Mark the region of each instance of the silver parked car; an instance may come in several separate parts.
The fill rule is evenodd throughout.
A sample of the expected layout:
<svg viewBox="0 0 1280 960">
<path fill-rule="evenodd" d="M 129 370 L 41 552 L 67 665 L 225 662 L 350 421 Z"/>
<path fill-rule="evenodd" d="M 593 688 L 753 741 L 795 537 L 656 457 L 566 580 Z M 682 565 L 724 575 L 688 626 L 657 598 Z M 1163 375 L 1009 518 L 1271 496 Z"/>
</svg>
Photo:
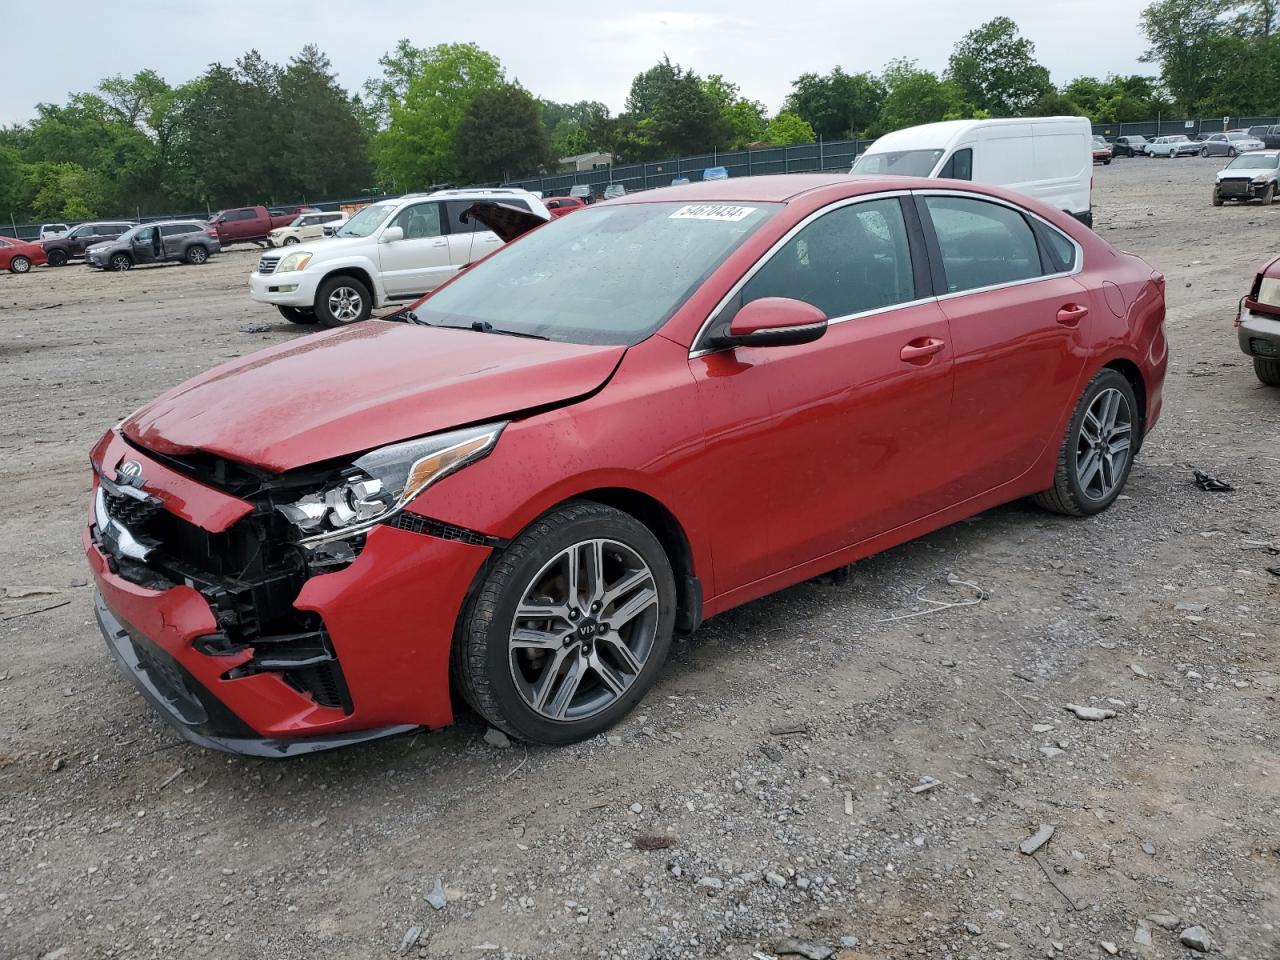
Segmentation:
<svg viewBox="0 0 1280 960">
<path fill-rule="evenodd" d="M 1214 206 L 1222 206 L 1225 200 L 1245 201 L 1257 199 L 1267 206 L 1273 202 L 1277 193 L 1277 179 L 1280 175 L 1280 150 L 1264 150 L 1240 154 L 1218 173 L 1213 191 L 1212 202 Z"/>
<path fill-rule="evenodd" d="M 1199 153 L 1200 157 L 1217 156 L 1224 156 L 1233 157 L 1245 152 L 1265 149 L 1265 143 L 1243 131 L 1227 131 L 1229 132 L 1205 135 L 1199 142 Z"/>
<path fill-rule="evenodd" d="M 182 262 L 194 265 L 204 264 L 212 254 L 221 250 L 217 230 L 204 221 L 192 220 L 159 221 L 136 226 L 115 239 L 89 247 L 86 252 L 86 264 L 95 268 L 120 272 L 129 270 L 136 265 L 170 262 Z"/>
<path fill-rule="evenodd" d="M 1158 137 L 1147 146 L 1147 156 L 1156 157 L 1174 158 L 1181 156 L 1196 156 L 1200 150 L 1200 144 L 1190 140 L 1185 134 Z"/>
</svg>

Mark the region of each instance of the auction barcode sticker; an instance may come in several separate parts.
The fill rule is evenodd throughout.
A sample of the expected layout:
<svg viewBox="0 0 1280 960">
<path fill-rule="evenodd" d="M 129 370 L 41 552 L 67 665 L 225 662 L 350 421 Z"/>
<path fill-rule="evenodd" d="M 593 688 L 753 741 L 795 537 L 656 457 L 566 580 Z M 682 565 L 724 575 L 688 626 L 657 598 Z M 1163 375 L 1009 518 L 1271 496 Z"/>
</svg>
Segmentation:
<svg viewBox="0 0 1280 960">
<path fill-rule="evenodd" d="M 682 207 L 670 215 L 669 219 L 688 219 L 739 222 L 756 211 L 756 207 L 719 204 L 690 204 Z"/>
</svg>

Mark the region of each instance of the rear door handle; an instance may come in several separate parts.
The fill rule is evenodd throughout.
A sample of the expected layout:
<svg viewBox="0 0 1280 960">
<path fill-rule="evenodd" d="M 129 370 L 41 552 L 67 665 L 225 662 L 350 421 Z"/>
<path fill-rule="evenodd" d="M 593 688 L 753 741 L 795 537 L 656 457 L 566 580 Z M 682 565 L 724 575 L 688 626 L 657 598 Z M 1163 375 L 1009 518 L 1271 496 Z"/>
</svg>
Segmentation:
<svg viewBox="0 0 1280 960">
<path fill-rule="evenodd" d="M 1056 318 L 1057 322 L 1062 325 L 1072 327 L 1076 326 L 1089 312 L 1089 307 L 1074 303 L 1064 304 L 1058 311 Z"/>
<path fill-rule="evenodd" d="M 927 364 L 933 355 L 938 353 L 945 348 L 945 342 L 937 338 L 928 337 L 914 339 L 901 348 L 900 356 L 903 361 L 919 365 Z"/>
</svg>

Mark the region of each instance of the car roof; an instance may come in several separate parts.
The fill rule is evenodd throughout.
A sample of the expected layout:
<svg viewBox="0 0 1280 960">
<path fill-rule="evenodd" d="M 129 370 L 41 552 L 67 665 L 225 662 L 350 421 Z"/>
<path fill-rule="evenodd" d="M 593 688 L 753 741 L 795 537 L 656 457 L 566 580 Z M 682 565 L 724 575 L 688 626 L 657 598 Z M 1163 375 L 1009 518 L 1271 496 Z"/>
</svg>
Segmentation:
<svg viewBox="0 0 1280 960">
<path fill-rule="evenodd" d="M 786 202 L 815 191 L 828 190 L 835 192 L 837 188 L 848 195 L 895 190 L 923 189 L 930 185 L 926 178 L 910 177 L 891 177 L 843 174 L 781 174 L 699 182 L 658 188 L 626 196 L 625 202 Z"/>
</svg>

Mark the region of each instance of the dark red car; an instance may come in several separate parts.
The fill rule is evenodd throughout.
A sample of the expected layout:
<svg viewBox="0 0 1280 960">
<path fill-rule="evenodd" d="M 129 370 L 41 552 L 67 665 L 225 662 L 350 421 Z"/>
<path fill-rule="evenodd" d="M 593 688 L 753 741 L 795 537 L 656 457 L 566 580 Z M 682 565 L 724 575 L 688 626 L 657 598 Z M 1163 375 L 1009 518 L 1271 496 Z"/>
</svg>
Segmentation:
<svg viewBox="0 0 1280 960">
<path fill-rule="evenodd" d="M 43 247 L 38 243 L 0 236 L 0 270 L 7 270 L 12 273 L 20 274 L 29 272 L 33 266 L 43 265 L 47 263 L 47 256 Z"/>
<path fill-rule="evenodd" d="M 552 197 L 544 200 L 544 204 L 554 219 L 585 208 L 588 205 L 576 197 Z"/>
<path fill-rule="evenodd" d="M 313 207 L 269 208 L 261 206 L 252 206 L 219 211 L 208 223 L 216 232 L 220 243 L 224 246 L 240 242 L 265 242 L 273 229 L 291 225 L 299 214 L 316 212 Z"/>
<path fill-rule="evenodd" d="M 488 722 L 528 740 L 562 744 L 600 733 L 630 710 L 656 678 L 673 636 L 718 613 L 1022 496 L 1077 517 L 1104 511 L 1124 487 L 1134 456 L 1159 416 L 1167 357 L 1163 277 L 1061 212 L 1004 190 L 943 181 L 794 175 L 709 182 L 647 192 L 542 225 L 461 273 L 392 321 L 374 320 L 299 340 L 226 364 L 169 391 L 106 433 L 92 450 L 93 494 L 83 541 L 98 589 L 97 614 L 111 649 L 159 711 L 195 742 L 241 752 L 281 756 L 452 722 L 451 683 Z"/>
</svg>

